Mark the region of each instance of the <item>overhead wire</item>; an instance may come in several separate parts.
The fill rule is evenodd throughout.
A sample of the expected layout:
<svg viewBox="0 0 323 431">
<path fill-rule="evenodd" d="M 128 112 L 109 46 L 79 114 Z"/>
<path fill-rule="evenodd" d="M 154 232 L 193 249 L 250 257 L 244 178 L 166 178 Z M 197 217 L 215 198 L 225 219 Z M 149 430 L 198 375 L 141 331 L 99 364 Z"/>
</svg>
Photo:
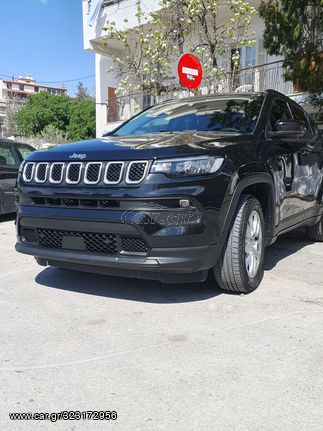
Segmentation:
<svg viewBox="0 0 323 431">
<path fill-rule="evenodd" d="M 51 81 L 38 81 L 37 79 L 37 83 L 42 84 L 46 84 L 65 83 L 74 82 L 83 80 L 88 79 L 95 76 L 95 73 L 89 75 L 76 78 L 63 80 Z M 16 74 L 8 75 L 0 73 L 0 77 L 13 78 L 11 77 L 18 76 L 23 76 L 23 74 Z"/>
</svg>

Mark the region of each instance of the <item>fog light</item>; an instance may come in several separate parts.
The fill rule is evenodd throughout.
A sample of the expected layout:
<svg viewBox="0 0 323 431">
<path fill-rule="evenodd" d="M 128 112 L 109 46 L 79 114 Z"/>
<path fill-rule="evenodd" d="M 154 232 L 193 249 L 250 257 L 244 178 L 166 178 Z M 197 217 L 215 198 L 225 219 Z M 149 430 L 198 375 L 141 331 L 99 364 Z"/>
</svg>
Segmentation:
<svg viewBox="0 0 323 431">
<path fill-rule="evenodd" d="M 179 206 L 183 208 L 188 208 L 190 205 L 190 201 L 186 199 L 183 199 L 179 200 Z"/>
</svg>

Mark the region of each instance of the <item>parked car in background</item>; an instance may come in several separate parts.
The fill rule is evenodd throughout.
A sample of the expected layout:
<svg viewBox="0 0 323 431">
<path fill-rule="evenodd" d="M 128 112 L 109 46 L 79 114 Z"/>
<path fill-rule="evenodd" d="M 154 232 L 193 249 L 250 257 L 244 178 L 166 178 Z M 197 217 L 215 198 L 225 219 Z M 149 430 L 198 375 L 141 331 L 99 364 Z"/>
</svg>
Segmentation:
<svg viewBox="0 0 323 431">
<path fill-rule="evenodd" d="M 11 140 L 5 139 L 0 139 L 0 215 L 5 213 L 16 212 L 14 193 L 14 189 L 18 175 L 20 163 L 35 149 L 29 145 Z"/>
</svg>

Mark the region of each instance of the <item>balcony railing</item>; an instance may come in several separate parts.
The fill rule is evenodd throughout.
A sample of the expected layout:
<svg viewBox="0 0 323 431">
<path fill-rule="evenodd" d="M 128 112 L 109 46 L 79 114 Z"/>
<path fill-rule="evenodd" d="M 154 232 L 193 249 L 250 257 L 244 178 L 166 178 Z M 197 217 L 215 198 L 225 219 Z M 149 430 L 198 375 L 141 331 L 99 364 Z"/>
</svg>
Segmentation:
<svg viewBox="0 0 323 431">
<path fill-rule="evenodd" d="M 293 92 L 293 83 L 284 81 L 283 74 L 282 61 L 275 62 L 259 65 L 251 68 L 241 69 L 233 75 L 233 72 L 228 73 L 214 83 L 211 90 L 203 86 L 199 89 L 201 94 L 211 94 L 218 93 L 239 92 L 245 93 L 252 92 L 260 92 L 269 89 L 273 89 L 285 94 Z M 146 93 L 131 94 L 124 96 L 107 99 L 107 123 L 112 123 L 126 120 L 142 110 L 158 103 L 171 99 L 179 99 L 189 97 L 193 97 L 197 93 L 182 88 L 157 95 Z"/>
</svg>

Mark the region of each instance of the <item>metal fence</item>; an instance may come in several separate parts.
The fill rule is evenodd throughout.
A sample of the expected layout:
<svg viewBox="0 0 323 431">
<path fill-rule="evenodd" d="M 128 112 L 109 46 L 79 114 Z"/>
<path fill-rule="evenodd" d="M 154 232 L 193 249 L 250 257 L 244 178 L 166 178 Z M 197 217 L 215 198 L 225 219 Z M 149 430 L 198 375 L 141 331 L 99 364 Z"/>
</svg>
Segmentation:
<svg viewBox="0 0 323 431">
<path fill-rule="evenodd" d="M 199 90 L 201 94 L 227 93 L 230 92 L 259 92 L 268 89 L 273 89 L 286 94 L 293 92 L 293 84 L 284 80 L 283 75 L 282 60 L 270 63 L 264 64 L 249 68 L 239 70 L 234 74 L 231 72 L 226 74 L 215 82 L 210 88 L 203 86 Z M 112 123 L 126 120 L 142 110 L 155 104 L 171 99 L 179 99 L 188 97 L 192 97 L 197 94 L 187 89 L 180 88 L 175 90 L 156 95 L 144 93 L 129 94 L 129 95 L 107 99 L 107 123 Z"/>
</svg>

